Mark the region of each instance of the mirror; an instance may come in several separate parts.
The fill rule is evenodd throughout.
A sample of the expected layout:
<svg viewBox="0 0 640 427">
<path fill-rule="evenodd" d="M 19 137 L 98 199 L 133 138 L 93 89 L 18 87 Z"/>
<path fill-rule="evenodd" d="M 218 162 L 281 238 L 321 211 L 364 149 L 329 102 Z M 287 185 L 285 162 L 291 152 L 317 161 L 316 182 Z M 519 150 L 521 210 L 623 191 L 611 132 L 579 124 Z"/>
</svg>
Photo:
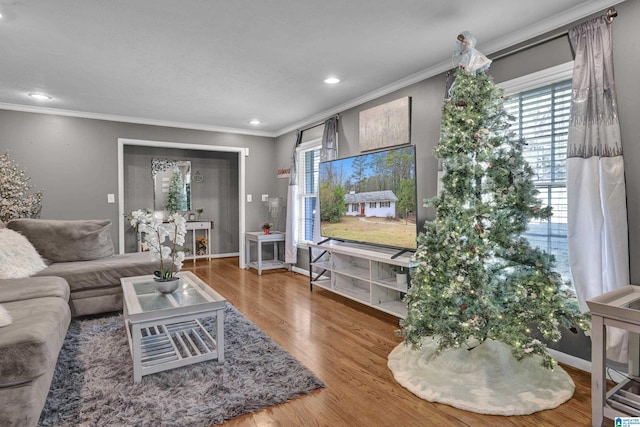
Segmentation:
<svg viewBox="0 0 640 427">
<path fill-rule="evenodd" d="M 151 171 L 154 183 L 154 210 L 162 210 L 170 212 L 181 212 L 191 210 L 191 161 L 177 161 L 165 159 L 152 159 Z"/>
</svg>

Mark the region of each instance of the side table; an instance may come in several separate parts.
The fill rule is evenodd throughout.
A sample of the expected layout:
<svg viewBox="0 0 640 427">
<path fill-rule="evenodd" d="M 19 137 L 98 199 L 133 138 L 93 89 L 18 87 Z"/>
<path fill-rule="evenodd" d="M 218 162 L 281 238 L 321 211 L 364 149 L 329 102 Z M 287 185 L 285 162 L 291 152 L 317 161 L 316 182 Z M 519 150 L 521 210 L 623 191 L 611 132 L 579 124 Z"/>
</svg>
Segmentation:
<svg viewBox="0 0 640 427">
<path fill-rule="evenodd" d="M 286 268 L 290 271 L 292 266 L 279 259 L 279 245 L 280 243 L 284 244 L 285 238 L 285 233 L 276 231 L 266 235 L 264 232 L 245 232 L 245 247 L 247 268 L 252 268 L 257 269 L 259 275 L 261 275 L 263 270 L 282 268 Z M 273 259 L 269 260 L 263 260 L 263 256 L 262 245 L 265 243 L 273 243 Z M 256 249 L 257 259 L 254 261 L 251 260 L 251 242 L 255 243 L 257 248 Z"/>
<path fill-rule="evenodd" d="M 640 417 L 640 391 L 638 387 L 639 367 L 638 363 L 640 358 L 638 335 L 640 331 L 640 286 L 628 285 L 604 294 L 587 301 L 592 319 L 592 376 L 591 380 L 592 398 L 592 427 L 602 427 L 604 417 L 612 420 L 619 417 Z M 629 331 L 628 358 L 628 379 L 619 383 L 607 392 L 606 367 L 607 326 L 623 329 Z"/>
</svg>

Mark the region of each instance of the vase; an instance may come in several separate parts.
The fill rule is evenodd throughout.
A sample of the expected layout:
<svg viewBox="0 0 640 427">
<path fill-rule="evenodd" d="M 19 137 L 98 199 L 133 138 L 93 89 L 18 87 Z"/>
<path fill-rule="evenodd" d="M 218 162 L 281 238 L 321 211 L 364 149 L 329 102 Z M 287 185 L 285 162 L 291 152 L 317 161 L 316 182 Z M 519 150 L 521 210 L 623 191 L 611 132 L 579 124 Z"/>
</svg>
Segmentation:
<svg viewBox="0 0 640 427">
<path fill-rule="evenodd" d="M 155 288 L 158 292 L 166 294 L 174 292 L 179 286 L 180 282 L 180 277 L 174 277 L 170 279 L 166 279 L 154 278 L 155 283 L 154 284 Z"/>
<path fill-rule="evenodd" d="M 265 235 L 270 235 L 270 229 L 268 229 L 264 228 L 263 230 Z"/>
<path fill-rule="evenodd" d="M 406 273 L 398 272 L 400 273 L 396 273 L 396 278 L 397 284 L 399 287 L 403 286 L 407 284 L 408 274 Z"/>
</svg>

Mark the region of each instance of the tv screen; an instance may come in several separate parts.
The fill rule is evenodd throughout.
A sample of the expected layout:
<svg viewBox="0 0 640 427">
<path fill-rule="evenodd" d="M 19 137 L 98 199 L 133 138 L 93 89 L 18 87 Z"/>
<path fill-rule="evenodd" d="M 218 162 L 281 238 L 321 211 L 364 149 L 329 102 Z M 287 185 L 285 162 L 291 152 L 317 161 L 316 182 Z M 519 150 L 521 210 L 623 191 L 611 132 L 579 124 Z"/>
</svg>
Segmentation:
<svg viewBox="0 0 640 427">
<path fill-rule="evenodd" d="M 407 146 L 319 163 L 320 231 L 324 238 L 404 249 L 416 249 L 417 227 L 416 179 L 415 168 L 415 146 Z"/>
</svg>

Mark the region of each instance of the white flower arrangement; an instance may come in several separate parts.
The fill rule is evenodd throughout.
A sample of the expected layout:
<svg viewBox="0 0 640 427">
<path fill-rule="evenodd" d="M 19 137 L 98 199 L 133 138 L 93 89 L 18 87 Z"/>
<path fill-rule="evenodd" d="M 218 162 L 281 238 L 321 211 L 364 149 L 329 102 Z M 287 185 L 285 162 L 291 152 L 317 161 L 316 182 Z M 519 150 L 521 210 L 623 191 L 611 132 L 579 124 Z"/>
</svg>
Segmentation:
<svg viewBox="0 0 640 427">
<path fill-rule="evenodd" d="M 160 260 L 160 270 L 153 273 L 160 280 L 172 280 L 175 273 L 179 272 L 185 258 L 185 252 L 178 249 L 185 243 L 186 227 L 186 219 L 178 213 L 173 213 L 166 222 L 156 218 L 153 213 L 141 210 L 137 210 L 130 213 L 128 217 L 131 226 L 135 228 L 146 236 L 146 246 L 148 249 L 152 260 Z M 162 245 L 167 240 L 169 241 L 169 245 Z"/>
<path fill-rule="evenodd" d="M 19 169 L 16 163 L 10 159 L 9 152 L 0 155 L 0 221 L 7 222 L 13 219 L 22 218 L 38 218 L 41 213 L 43 190 L 29 194 L 33 187 L 30 183 L 30 177 L 26 176 L 26 171 Z"/>
</svg>

